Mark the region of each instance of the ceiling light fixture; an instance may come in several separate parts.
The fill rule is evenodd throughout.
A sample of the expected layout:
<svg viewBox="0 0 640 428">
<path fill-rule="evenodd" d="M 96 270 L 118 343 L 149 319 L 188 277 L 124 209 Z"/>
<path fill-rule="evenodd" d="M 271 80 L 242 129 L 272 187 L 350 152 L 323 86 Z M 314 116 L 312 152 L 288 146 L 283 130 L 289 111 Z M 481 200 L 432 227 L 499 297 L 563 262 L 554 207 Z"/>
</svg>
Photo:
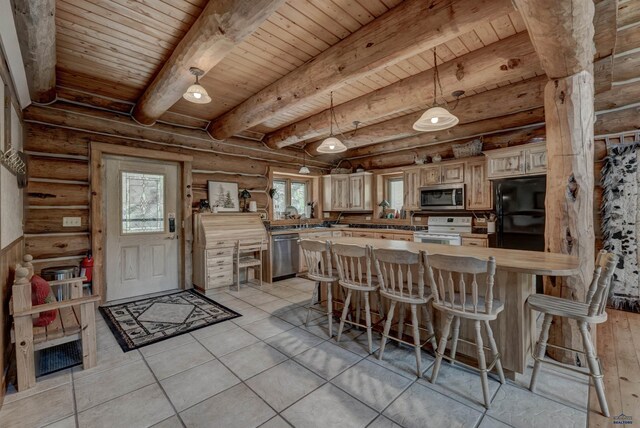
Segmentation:
<svg viewBox="0 0 640 428">
<path fill-rule="evenodd" d="M 306 175 L 310 174 L 310 170 L 306 165 L 306 151 L 304 145 L 303 147 L 303 167 L 302 165 L 298 172 L 299 174 L 303 174 Z"/>
<path fill-rule="evenodd" d="M 440 83 L 436 54 L 436 50 L 435 46 L 433 50 L 434 62 L 434 69 L 433 88 L 434 92 L 433 99 L 433 103 L 431 107 L 423 113 L 421 117 L 413 124 L 413 129 L 417 131 L 428 132 L 438 131 L 450 128 L 456 125 L 459 121 L 459 119 L 445 108 L 437 104 L 437 86 L 440 86 L 440 92 L 442 96 L 442 88 Z"/>
<path fill-rule="evenodd" d="M 207 92 L 205 88 L 199 84 L 199 77 L 204 75 L 204 71 L 200 69 L 192 66 L 189 70 L 195 77 L 195 84 L 191 85 L 183 95 L 184 99 L 193 103 L 201 104 L 205 104 L 211 102 L 211 99 Z"/>
<path fill-rule="evenodd" d="M 331 92 L 330 117 L 330 136 L 324 140 L 321 144 L 317 149 L 317 152 L 322 153 L 340 153 L 346 151 L 347 147 L 337 138 L 333 134 L 333 124 L 335 120 L 336 127 L 338 127 L 333 106 L 333 92 Z"/>
</svg>

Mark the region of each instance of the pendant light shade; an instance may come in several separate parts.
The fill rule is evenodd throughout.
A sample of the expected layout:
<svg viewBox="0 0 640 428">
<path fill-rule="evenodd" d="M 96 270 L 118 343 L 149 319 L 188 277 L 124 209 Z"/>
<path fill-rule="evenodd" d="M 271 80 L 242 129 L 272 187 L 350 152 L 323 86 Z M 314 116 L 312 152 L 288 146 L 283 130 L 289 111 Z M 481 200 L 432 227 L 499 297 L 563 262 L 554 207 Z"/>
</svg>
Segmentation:
<svg viewBox="0 0 640 428">
<path fill-rule="evenodd" d="M 345 152 L 347 148 L 339 139 L 334 136 L 333 131 L 333 124 L 335 120 L 337 126 L 337 121 L 335 118 L 335 114 L 333 106 L 333 91 L 330 94 L 330 136 L 324 140 L 321 144 L 317 149 L 317 153 L 338 153 Z M 338 129 L 339 133 L 341 131 Z"/>
<path fill-rule="evenodd" d="M 434 65 L 433 82 L 433 103 L 431 107 L 425 111 L 417 121 L 413 125 L 413 130 L 424 132 L 430 132 L 444 130 L 452 127 L 459 123 L 459 119 L 445 108 L 438 105 L 437 102 L 437 87 L 440 86 L 440 91 L 443 92 L 440 84 L 436 53 L 436 49 L 434 47 L 433 54 Z"/>
<path fill-rule="evenodd" d="M 195 84 L 191 85 L 183 95 L 183 98 L 193 103 L 201 104 L 205 104 L 211 102 L 211 99 L 207 92 L 205 88 L 200 85 L 198 78 L 205 73 L 201 70 L 191 66 L 190 71 L 196 78 Z"/>
<path fill-rule="evenodd" d="M 320 153 L 340 153 L 346 151 L 347 147 L 337 138 L 333 136 L 329 136 L 331 137 L 326 138 L 316 150 Z"/>
<path fill-rule="evenodd" d="M 310 170 L 309 169 L 306 165 L 306 151 L 303 146 L 303 164 L 297 173 L 306 175 L 310 174 Z"/>
<path fill-rule="evenodd" d="M 459 122 L 458 118 L 443 107 L 436 106 L 430 108 L 422 114 L 422 115 L 413 125 L 413 130 L 425 132 L 444 130 L 454 126 Z"/>
</svg>

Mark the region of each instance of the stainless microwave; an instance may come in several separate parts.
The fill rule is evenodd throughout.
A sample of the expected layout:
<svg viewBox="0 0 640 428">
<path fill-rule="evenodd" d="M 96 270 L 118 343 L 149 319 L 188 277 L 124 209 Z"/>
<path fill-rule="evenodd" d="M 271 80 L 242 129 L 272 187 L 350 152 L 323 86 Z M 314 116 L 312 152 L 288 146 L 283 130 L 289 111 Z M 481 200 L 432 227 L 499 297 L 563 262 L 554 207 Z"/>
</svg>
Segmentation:
<svg viewBox="0 0 640 428">
<path fill-rule="evenodd" d="M 422 187 L 419 189 L 420 195 L 420 208 L 423 210 L 461 210 L 465 208 L 464 203 L 464 184 L 447 184 L 443 185 L 435 185 L 426 187 Z"/>
</svg>

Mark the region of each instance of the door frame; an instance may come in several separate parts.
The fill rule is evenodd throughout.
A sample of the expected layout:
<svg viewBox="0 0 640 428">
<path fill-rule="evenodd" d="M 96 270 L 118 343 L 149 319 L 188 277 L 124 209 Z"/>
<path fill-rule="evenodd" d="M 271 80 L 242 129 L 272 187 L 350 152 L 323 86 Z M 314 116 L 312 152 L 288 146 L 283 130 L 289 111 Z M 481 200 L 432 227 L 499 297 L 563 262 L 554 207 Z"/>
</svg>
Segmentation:
<svg viewBox="0 0 640 428">
<path fill-rule="evenodd" d="M 179 184 L 181 191 L 178 199 L 182 201 L 182 220 L 179 251 L 179 267 L 180 289 L 192 288 L 192 259 L 191 244 L 193 239 L 192 232 L 192 166 L 193 156 L 177 153 L 146 149 L 122 145 L 96 142 L 92 141 L 90 145 L 91 229 L 91 246 L 94 263 L 92 282 L 93 294 L 101 296 L 101 303 L 105 303 L 106 295 L 106 273 L 104 269 L 107 229 L 104 201 L 105 194 L 103 185 L 104 155 L 115 155 L 142 158 L 153 160 L 176 162 L 179 166 Z"/>
</svg>

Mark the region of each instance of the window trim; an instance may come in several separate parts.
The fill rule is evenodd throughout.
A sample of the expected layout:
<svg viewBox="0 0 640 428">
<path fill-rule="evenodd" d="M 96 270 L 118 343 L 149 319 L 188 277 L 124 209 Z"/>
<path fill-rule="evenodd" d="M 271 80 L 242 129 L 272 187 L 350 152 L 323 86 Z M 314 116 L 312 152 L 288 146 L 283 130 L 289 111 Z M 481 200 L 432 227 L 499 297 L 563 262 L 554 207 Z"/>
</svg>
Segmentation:
<svg viewBox="0 0 640 428">
<path fill-rule="evenodd" d="M 305 185 L 305 206 L 308 201 L 311 200 L 312 194 L 312 180 L 295 177 L 274 176 L 272 180 L 272 188 L 276 182 L 285 182 L 285 205 L 290 207 L 291 203 L 291 195 L 292 183 L 301 183 Z M 274 218 L 278 214 L 275 210 L 274 203 L 272 200 L 272 206 Z M 304 212 L 301 212 L 300 215 L 304 214 Z"/>
</svg>

